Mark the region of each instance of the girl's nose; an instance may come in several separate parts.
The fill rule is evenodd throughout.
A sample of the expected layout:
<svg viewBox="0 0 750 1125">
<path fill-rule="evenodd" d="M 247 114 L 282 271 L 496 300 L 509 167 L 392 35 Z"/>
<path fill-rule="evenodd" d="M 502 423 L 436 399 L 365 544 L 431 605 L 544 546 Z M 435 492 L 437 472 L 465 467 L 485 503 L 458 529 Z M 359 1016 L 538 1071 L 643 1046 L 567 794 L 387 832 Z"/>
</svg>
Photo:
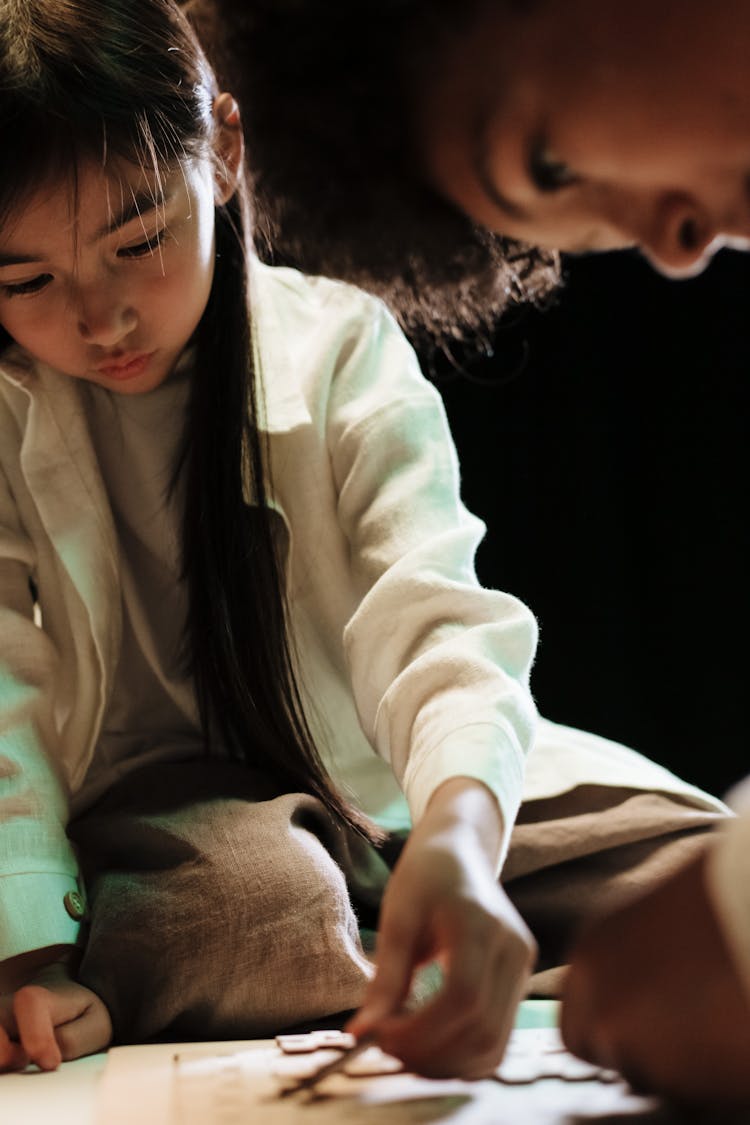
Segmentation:
<svg viewBox="0 0 750 1125">
<path fill-rule="evenodd" d="M 657 269 L 670 276 L 689 276 L 700 272 L 708 263 L 712 255 L 712 244 L 717 243 L 718 231 L 707 212 L 699 203 L 688 196 L 671 194 L 658 201 L 650 229 L 641 241 L 643 251 Z"/>
<path fill-rule="evenodd" d="M 126 339 L 136 326 L 137 316 L 134 309 L 126 303 L 115 299 L 109 300 L 89 300 L 82 304 L 79 314 L 79 331 L 85 342 L 105 347 L 113 347 Z"/>
</svg>

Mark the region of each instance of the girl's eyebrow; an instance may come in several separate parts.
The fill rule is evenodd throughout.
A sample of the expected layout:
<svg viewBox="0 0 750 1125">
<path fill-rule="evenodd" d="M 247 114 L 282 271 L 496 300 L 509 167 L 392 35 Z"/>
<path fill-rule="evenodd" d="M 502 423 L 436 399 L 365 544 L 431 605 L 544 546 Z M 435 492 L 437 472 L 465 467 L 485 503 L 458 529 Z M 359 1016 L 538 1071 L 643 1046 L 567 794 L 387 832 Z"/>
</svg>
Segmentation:
<svg viewBox="0 0 750 1125">
<path fill-rule="evenodd" d="M 43 257 L 31 255 L 22 255 L 14 254 L 8 255 L 0 253 L 0 268 L 22 264 L 30 264 L 42 261 Z"/>
<path fill-rule="evenodd" d="M 137 195 L 134 195 L 121 211 L 95 232 L 92 241 L 96 241 L 115 232 L 136 218 L 143 219 L 153 211 L 164 208 L 169 201 L 173 193 L 167 193 L 156 200 L 152 191 L 145 190 Z"/>
<path fill-rule="evenodd" d="M 164 210 L 174 194 L 174 190 L 156 199 L 151 191 L 145 190 L 131 198 L 121 211 L 95 232 L 91 241 L 95 242 L 125 226 L 136 218 L 144 219 L 154 211 Z M 45 255 L 33 253 L 27 254 L 6 254 L 0 253 L 0 268 L 41 262 L 46 260 Z"/>
</svg>

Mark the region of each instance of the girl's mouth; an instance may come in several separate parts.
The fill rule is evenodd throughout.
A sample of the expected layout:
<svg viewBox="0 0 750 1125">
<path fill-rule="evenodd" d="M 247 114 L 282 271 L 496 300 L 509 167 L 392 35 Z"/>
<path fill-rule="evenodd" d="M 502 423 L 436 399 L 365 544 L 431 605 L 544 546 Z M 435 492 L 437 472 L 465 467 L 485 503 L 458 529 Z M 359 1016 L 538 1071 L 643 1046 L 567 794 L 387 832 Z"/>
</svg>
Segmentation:
<svg viewBox="0 0 750 1125">
<path fill-rule="evenodd" d="M 132 378 L 140 374 L 145 370 L 154 354 L 155 353 L 132 353 L 114 358 L 99 364 L 95 370 L 107 377 L 117 380 L 124 380 Z"/>
</svg>

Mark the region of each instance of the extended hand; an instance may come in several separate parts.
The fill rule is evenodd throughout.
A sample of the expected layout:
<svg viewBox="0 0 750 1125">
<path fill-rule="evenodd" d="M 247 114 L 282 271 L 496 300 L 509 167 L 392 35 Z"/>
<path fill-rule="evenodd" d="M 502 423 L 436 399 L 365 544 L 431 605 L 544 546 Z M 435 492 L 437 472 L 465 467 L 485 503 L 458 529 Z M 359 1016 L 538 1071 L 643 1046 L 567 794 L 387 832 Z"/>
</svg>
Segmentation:
<svg viewBox="0 0 750 1125">
<path fill-rule="evenodd" d="M 362 1008 L 347 1027 L 357 1036 L 372 1032 L 383 1049 L 401 1059 L 408 1068 L 429 1076 L 484 1077 L 500 1063 L 535 955 L 535 941 L 496 880 L 494 863 L 473 823 L 454 816 L 450 807 L 439 801 L 429 807 L 424 819 L 413 833 L 388 884 L 381 910 L 377 949 L 377 971 Z M 416 968 L 434 959 L 443 967 L 444 984 L 436 998 L 414 1013 L 402 1011 Z M 476 791 L 468 797 L 480 821 L 499 817 L 492 795 L 467 782 Z M 461 791 L 459 784 L 448 783 L 437 792 L 442 798 Z"/>
<path fill-rule="evenodd" d="M 732 961 L 707 894 L 705 882 L 705 859 L 703 855 L 644 897 L 592 925 L 575 948 L 563 998 L 562 1035 L 570 1050 L 593 1062 L 618 1069 L 640 1090 L 655 1092 L 684 1102 L 750 1102 L 750 1003 Z"/>
<path fill-rule="evenodd" d="M 32 1063 L 44 1070 L 53 1070 L 62 1062 L 103 1049 L 109 1044 L 112 1034 L 110 1017 L 104 1004 L 96 994 L 71 979 L 64 964 L 53 963 L 39 970 L 29 982 L 16 990 L 0 995 L 0 1071 L 19 1070 Z"/>
</svg>

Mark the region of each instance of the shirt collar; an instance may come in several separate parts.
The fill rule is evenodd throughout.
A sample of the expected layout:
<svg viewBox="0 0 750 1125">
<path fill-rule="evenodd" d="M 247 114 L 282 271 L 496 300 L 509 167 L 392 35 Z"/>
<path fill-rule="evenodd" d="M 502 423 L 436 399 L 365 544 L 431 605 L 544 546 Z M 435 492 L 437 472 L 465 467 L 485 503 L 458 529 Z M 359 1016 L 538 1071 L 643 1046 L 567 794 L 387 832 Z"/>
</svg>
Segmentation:
<svg viewBox="0 0 750 1125">
<path fill-rule="evenodd" d="M 257 398 L 257 423 L 259 429 L 269 434 L 288 432 L 310 423 L 311 417 L 309 409 L 299 387 L 298 374 L 285 341 L 290 326 L 284 320 L 284 309 L 279 305 L 272 288 L 267 284 L 266 275 L 267 268 L 253 258 L 250 271 L 251 315 L 254 369 L 256 374 Z"/>
</svg>

